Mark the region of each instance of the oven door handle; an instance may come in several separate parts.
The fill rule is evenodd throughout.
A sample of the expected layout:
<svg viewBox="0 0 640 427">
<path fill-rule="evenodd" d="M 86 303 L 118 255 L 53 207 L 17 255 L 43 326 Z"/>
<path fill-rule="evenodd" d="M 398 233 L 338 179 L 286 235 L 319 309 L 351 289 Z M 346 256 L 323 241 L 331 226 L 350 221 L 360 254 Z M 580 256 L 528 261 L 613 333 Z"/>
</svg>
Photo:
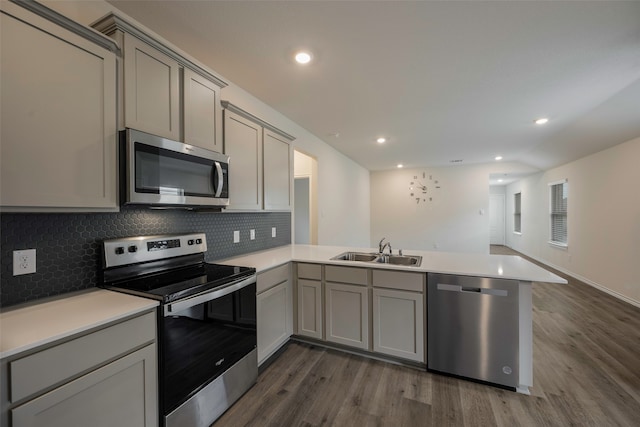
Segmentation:
<svg viewBox="0 0 640 427">
<path fill-rule="evenodd" d="M 182 300 L 169 304 L 164 305 L 163 312 L 164 317 L 170 316 L 188 308 L 222 297 L 239 290 L 253 283 L 256 283 L 256 275 L 253 275 L 248 278 L 235 282 L 233 282 L 222 288 L 217 288 L 212 291 L 206 291 L 184 300 Z"/>
</svg>

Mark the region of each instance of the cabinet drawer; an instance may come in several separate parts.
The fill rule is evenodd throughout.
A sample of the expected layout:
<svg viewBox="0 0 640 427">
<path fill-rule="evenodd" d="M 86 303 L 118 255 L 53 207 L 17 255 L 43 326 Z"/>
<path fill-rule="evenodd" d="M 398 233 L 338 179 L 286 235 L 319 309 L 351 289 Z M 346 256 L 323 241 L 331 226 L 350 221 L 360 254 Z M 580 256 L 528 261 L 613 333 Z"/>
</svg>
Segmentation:
<svg viewBox="0 0 640 427">
<path fill-rule="evenodd" d="M 325 280 L 328 282 L 334 282 L 347 283 L 361 285 L 368 285 L 368 269 L 364 268 L 343 267 L 339 266 L 327 265 L 325 268 Z"/>
<path fill-rule="evenodd" d="M 32 426 L 63 427 L 76 426 L 158 426 L 156 345 L 151 344 L 93 371 L 23 404 L 11 410 L 13 427 Z"/>
<path fill-rule="evenodd" d="M 87 371 L 92 368 L 128 352 L 137 347 L 156 340 L 156 320 L 155 311 L 144 315 L 109 327 L 69 341 L 17 360 L 10 363 L 10 398 L 12 403 Z"/>
<path fill-rule="evenodd" d="M 298 278 L 303 278 L 310 279 L 321 280 L 321 274 L 322 266 L 319 264 L 313 264 L 297 263 L 297 274 Z"/>
<path fill-rule="evenodd" d="M 426 279 L 425 273 L 417 273 L 386 270 L 373 270 L 373 287 L 379 287 L 393 289 L 405 290 L 417 292 L 424 292 L 424 286 Z"/>
<path fill-rule="evenodd" d="M 257 292 L 258 294 L 267 290 L 279 284 L 288 280 L 290 273 L 290 264 L 288 263 L 283 265 L 282 265 L 260 273 L 257 276 Z"/>
</svg>

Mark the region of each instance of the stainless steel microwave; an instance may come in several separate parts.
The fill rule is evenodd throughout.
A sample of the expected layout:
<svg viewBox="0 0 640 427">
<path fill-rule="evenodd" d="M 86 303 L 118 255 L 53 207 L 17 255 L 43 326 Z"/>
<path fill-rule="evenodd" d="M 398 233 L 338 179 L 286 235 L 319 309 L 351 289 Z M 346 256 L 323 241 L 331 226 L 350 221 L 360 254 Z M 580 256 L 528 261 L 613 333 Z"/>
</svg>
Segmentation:
<svg viewBox="0 0 640 427">
<path fill-rule="evenodd" d="M 121 135 L 121 162 L 123 166 L 121 180 L 124 204 L 138 204 L 162 207 L 223 207 L 229 205 L 228 178 L 229 157 L 212 151 L 131 129 L 126 129 Z"/>
</svg>

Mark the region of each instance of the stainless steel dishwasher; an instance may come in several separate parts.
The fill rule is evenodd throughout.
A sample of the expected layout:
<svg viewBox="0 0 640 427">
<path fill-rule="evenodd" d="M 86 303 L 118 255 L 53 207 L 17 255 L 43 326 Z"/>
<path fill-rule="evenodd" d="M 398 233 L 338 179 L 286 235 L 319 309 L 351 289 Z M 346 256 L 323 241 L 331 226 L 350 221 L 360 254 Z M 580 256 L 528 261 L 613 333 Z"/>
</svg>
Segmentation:
<svg viewBox="0 0 640 427">
<path fill-rule="evenodd" d="M 482 381 L 514 389 L 517 387 L 519 378 L 519 284 L 518 280 L 497 279 L 429 273 L 427 298 L 428 316 L 428 369 Z"/>
</svg>

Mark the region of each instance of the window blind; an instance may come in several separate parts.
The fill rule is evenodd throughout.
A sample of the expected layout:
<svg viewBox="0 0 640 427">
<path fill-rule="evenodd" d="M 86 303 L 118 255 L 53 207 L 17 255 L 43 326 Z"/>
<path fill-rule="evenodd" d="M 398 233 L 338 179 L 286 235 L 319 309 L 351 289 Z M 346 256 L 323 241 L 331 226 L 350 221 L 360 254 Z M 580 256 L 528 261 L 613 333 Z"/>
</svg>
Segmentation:
<svg viewBox="0 0 640 427">
<path fill-rule="evenodd" d="M 568 185 L 566 181 L 561 183 L 550 185 L 551 199 L 551 242 L 566 244 L 567 242 L 567 211 L 568 189 Z"/>
</svg>

